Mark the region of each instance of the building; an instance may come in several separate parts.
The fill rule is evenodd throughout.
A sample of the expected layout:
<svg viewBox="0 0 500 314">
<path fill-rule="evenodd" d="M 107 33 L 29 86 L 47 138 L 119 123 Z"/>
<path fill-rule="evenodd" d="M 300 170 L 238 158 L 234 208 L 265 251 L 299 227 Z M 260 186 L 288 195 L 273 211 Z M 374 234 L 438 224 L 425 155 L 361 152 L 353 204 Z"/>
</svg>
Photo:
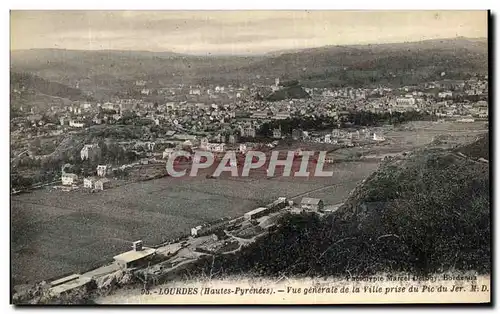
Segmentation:
<svg viewBox="0 0 500 314">
<path fill-rule="evenodd" d="M 207 147 L 206 145 L 206 150 L 213 152 L 224 152 L 225 150 L 225 144 L 223 143 L 208 143 Z"/>
<path fill-rule="evenodd" d="M 110 174 L 112 169 L 110 165 L 98 165 L 97 168 L 97 175 L 101 177 L 104 177 Z"/>
<path fill-rule="evenodd" d="M 92 160 L 99 157 L 101 152 L 101 151 L 98 145 L 96 144 L 86 144 L 82 149 L 80 153 L 81 155 L 81 159 L 84 160 Z"/>
<path fill-rule="evenodd" d="M 94 186 L 96 179 L 93 177 L 87 177 L 89 178 L 84 178 L 84 179 L 83 183 L 85 188 L 90 188 L 91 190 Z"/>
<path fill-rule="evenodd" d="M 220 133 L 217 134 L 213 137 L 213 141 L 217 143 L 225 143 L 226 139 L 225 135 L 224 135 Z"/>
<path fill-rule="evenodd" d="M 254 112 L 251 116 L 251 118 L 258 119 L 267 119 L 271 116 L 270 115 L 268 111 L 256 111 L 258 112 Z"/>
<path fill-rule="evenodd" d="M 304 210 L 320 211 L 324 209 L 324 204 L 322 200 L 321 199 L 304 197 L 301 201 L 300 207 Z"/>
<path fill-rule="evenodd" d="M 327 143 L 332 143 L 332 138 L 331 134 L 326 134 L 324 137 L 324 142 Z"/>
<path fill-rule="evenodd" d="M 79 278 L 81 276 L 78 274 L 73 274 L 50 282 L 50 286 L 52 287 L 60 285 L 74 280 Z"/>
<path fill-rule="evenodd" d="M 57 296 L 61 294 L 70 292 L 76 289 L 87 289 L 90 284 L 91 284 L 92 280 L 91 278 L 85 277 L 75 274 L 74 275 L 68 276 L 55 281 L 51 282 L 52 287 L 48 290 L 51 295 Z"/>
<path fill-rule="evenodd" d="M 475 121 L 474 119 L 470 118 L 463 118 L 462 119 L 458 119 L 455 121 L 459 122 L 466 123 L 471 123 Z"/>
<path fill-rule="evenodd" d="M 75 184 L 78 179 L 78 177 L 76 174 L 70 173 L 63 173 L 61 177 L 62 184 L 65 185 L 71 185 Z"/>
<path fill-rule="evenodd" d="M 242 130 L 242 135 L 245 137 L 256 137 L 256 129 L 253 127 L 247 127 Z"/>
<path fill-rule="evenodd" d="M 171 148 L 165 148 L 164 152 L 163 153 L 163 159 L 168 159 L 173 154 L 175 150 Z"/>
<path fill-rule="evenodd" d="M 132 246 L 132 250 L 113 257 L 115 263 L 119 265 L 122 269 L 128 269 L 138 267 L 147 264 L 147 261 L 152 258 L 155 254 L 156 250 L 152 248 L 143 247 L 142 241 L 135 241 Z"/>
<path fill-rule="evenodd" d="M 273 129 L 273 138 L 278 139 L 280 139 L 282 136 L 281 128 L 277 128 L 279 129 Z"/>
<path fill-rule="evenodd" d="M 287 201 L 286 197 L 279 197 L 277 200 L 265 206 L 272 212 L 280 210 L 286 207 L 287 205 Z"/>
<path fill-rule="evenodd" d="M 72 127 L 79 128 L 83 128 L 85 126 L 83 122 L 73 121 L 75 120 L 70 120 L 69 122 L 69 126 Z"/>
<path fill-rule="evenodd" d="M 396 104 L 399 106 L 408 107 L 406 106 L 411 106 L 415 105 L 416 100 L 414 98 L 406 97 L 404 98 L 397 98 L 396 100 Z"/>
<path fill-rule="evenodd" d="M 450 97 L 450 99 L 453 95 L 454 94 L 450 91 L 446 91 L 442 92 L 439 92 L 438 95 L 439 98 L 446 98 Z"/>
<path fill-rule="evenodd" d="M 247 145 L 245 144 L 240 144 L 239 147 L 239 152 L 245 154 L 246 154 L 246 153 L 248 149 Z"/>
<path fill-rule="evenodd" d="M 257 208 L 244 214 L 245 219 L 250 220 L 259 218 L 266 215 L 270 212 L 270 209 L 266 207 L 261 207 Z"/>
<path fill-rule="evenodd" d="M 234 144 L 238 143 L 239 139 L 239 136 L 236 134 L 232 134 L 230 135 L 229 136 L 228 141 L 230 144 Z"/>
<path fill-rule="evenodd" d="M 106 189 L 110 187 L 111 182 L 110 180 L 106 178 L 104 178 L 97 180 L 94 184 L 94 188 L 97 190 L 102 190 Z"/>
<path fill-rule="evenodd" d="M 278 120 L 282 120 L 291 118 L 291 114 L 288 112 L 280 112 L 276 113 L 273 117 L 273 119 Z"/>
<path fill-rule="evenodd" d="M 293 129 L 292 132 L 292 137 L 294 140 L 298 140 L 302 138 L 303 132 L 303 130 L 299 129 Z"/>
</svg>

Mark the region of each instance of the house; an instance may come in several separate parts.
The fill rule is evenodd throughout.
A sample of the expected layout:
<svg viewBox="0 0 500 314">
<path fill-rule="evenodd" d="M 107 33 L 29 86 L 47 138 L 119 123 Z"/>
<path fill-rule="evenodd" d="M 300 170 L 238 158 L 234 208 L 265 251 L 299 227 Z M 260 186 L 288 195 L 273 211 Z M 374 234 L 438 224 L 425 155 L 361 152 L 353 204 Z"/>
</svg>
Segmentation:
<svg viewBox="0 0 500 314">
<path fill-rule="evenodd" d="M 238 143 L 239 139 L 238 135 L 236 134 L 233 134 L 229 135 L 228 143 L 229 142 L 230 144 L 234 144 Z"/>
<path fill-rule="evenodd" d="M 87 188 L 88 188 L 92 189 L 94 186 L 96 179 L 93 177 L 87 177 L 89 178 L 84 178 L 84 187 Z"/>
<path fill-rule="evenodd" d="M 165 148 L 165 150 L 164 150 L 162 158 L 164 159 L 168 159 L 174 152 L 175 150 L 171 148 Z"/>
<path fill-rule="evenodd" d="M 156 145 L 156 143 L 154 142 L 146 142 L 142 144 L 144 145 L 143 146 L 146 150 L 150 151 L 154 151 L 154 149 Z"/>
<path fill-rule="evenodd" d="M 282 135 L 281 128 L 276 128 L 278 129 L 273 129 L 273 138 L 278 139 L 282 137 Z"/>
<path fill-rule="evenodd" d="M 332 143 L 332 138 L 331 134 L 326 134 L 324 137 L 324 142 L 327 143 Z"/>
<path fill-rule="evenodd" d="M 253 127 L 247 127 L 249 128 L 244 128 L 242 131 L 242 135 L 245 137 L 256 137 L 256 129 Z"/>
<path fill-rule="evenodd" d="M 298 140 L 302 138 L 303 134 L 303 130 L 299 129 L 293 129 L 292 132 L 292 137 L 294 140 Z"/>
<path fill-rule="evenodd" d="M 70 120 L 69 122 L 69 126 L 72 127 L 79 128 L 83 128 L 85 126 L 83 122 L 73 121 L 75 120 Z"/>
<path fill-rule="evenodd" d="M 322 200 L 321 199 L 304 197 L 301 201 L 300 205 L 303 210 L 308 210 L 319 211 L 323 210 L 324 206 L 324 204 Z"/>
<path fill-rule="evenodd" d="M 225 136 L 220 133 L 219 133 L 213 137 L 214 142 L 219 143 L 225 143 Z"/>
<path fill-rule="evenodd" d="M 104 178 L 97 180 L 94 184 L 94 188 L 97 190 L 103 190 L 109 188 L 111 181 L 110 180 L 106 178 Z"/>
<path fill-rule="evenodd" d="M 76 174 L 70 173 L 63 173 L 61 177 L 62 184 L 65 185 L 71 185 L 75 184 L 78 179 L 78 177 Z"/>
<path fill-rule="evenodd" d="M 143 247 L 142 241 L 135 241 L 132 246 L 132 250 L 118 255 L 113 257 L 115 261 L 121 268 L 126 269 L 134 268 L 146 264 L 148 260 L 155 255 L 156 251 L 154 248 Z"/>
<path fill-rule="evenodd" d="M 112 169 L 110 165 L 98 165 L 96 171 L 97 169 L 97 175 L 101 177 L 105 177 L 105 176 L 110 174 Z"/>
<path fill-rule="evenodd" d="M 92 160 L 100 156 L 101 151 L 98 145 L 96 144 L 86 144 L 82 149 L 80 153 L 81 155 L 81 159 L 84 160 Z"/>
</svg>

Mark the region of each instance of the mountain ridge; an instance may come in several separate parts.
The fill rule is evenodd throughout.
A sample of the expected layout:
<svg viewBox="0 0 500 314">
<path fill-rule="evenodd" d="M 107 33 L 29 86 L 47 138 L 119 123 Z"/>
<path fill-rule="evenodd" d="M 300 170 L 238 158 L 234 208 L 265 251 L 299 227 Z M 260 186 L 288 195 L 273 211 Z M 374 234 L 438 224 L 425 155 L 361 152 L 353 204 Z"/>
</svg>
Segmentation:
<svg viewBox="0 0 500 314">
<path fill-rule="evenodd" d="M 441 72 L 447 72 L 447 78 L 458 79 L 476 73 L 488 73 L 488 41 L 481 39 L 454 38 L 405 43 L 345 46 L 328 46 L 304 49 L 294 53 L 284 53 L 273 56 L 199 56 L 165 53 L 106 50 L 92 51 L 59 49 L 11 51 L 11 70 L 19 72 L 28 72 L 52 81 L 74 86 L 78 83 L 83 91 L 92 91 L 105 89 L 114 90 L 127 88 L 136 80 L 141 79 L 172 84 L 206 85 L 211 84 L 273 84 L 275 76 L 285 80 L 298 80 L 306 87 L 326 87 L 386 85 L 411 85 L 419 82 L 439 79 Z"/>
</svg>

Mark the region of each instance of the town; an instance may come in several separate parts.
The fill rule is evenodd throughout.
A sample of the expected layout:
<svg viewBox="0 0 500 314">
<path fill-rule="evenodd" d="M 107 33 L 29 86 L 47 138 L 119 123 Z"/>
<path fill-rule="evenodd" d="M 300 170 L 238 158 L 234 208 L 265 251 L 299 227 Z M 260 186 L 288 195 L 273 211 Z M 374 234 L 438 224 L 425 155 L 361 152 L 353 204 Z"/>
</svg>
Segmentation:
<svg viewBox="0 0 500 314">
<path fill-rule="evenodd" d="M 13 109 L 11 121 L 11 139 L 14 143 L 11 152 L 11 165 L 14 170 L 13 190 L 16 191 L 58 180 L 65 186 L 72 186 L 79 182 L 85 187 L 101 190 L 111 183 L 105 178 L 97 179 L 92 174 L 102 178 L 116 171 L 125 171 L 137 164 L 162 163 L 177 151 L 187 151 L 194 157 L 197 150 L 223 154 L 232 151 L 243 155 L 252 150 L 272 149 L 281 140 L 288 139 L 314 143 L 332 144 L 330 147 L 347 147 L 385 141 L 384 135 L 376 131 L 375 127 L 397 122 L 397 118 L 405 119 L 442 121 L 449 120 L 465 123 L 488 120 L 487 90 L 487 76 L 475 76 L 465 80 L 444 80 L 392 89 L 382 87 L 370 89 L 348 88 L 305 88 L 306 98 L 276 101 L 256 100 L 260 90 L 266 88 L 274 92 L 285 88 L 278 77 L 271 86 L 179 86 L 155 88 L 148 86 L 157 84 L 141 80 L 134 82 L 134 88 L 141 95 L 133 99 L 112 99 L 104 103 L 76 102 L 66 106 L 52 106 L 45 112 L 36 107 L 22 106 Z M 80 149 L 80 162 L 63 150 L 67 136 L 93 133 L 93 138 Z M 98 171 L 61 171 L 63 166 L 73 161 L 79 164 L 87 160 L 96 167 Z M 161 103 L 147 101 L 150 94 L 161 95 L 165 101 Z M 36 168 L 43 169 L 43 173 L 33 173 Z M 14 93 L 21 94 L 25 91 L 14 89 Z M 180 96 L 187 100 L 175 102 Z M 299 82 L 285 83 L 295 85 Z"/>
<path fill-rule="evenodd" d="M 132 271 L 142 278 L 162 278 L 196 264 L 200 258 L 221 254 L 233 254 L 275 230 L 280 219 L 287 214 L 315 213 L 321 217 L 339 208 L 350 190 L 383 160 L 405 156 L 418 142 L 405 142 L 413 132 L 407 125 L 421 121 L 425 125 L 417 126 L 425 143 L 449 146 L 456 143 L 453 134 L 473 134 L 488 125 L 487 76 L 475 77 L 463 81 L 445 80 L 398 88 L 353 89 L 304 89 L 309 97 L 279 101 L 255 100 L 257 87 L 236 88 L 229 86 L 149 89 L 146 80 L 134 83 L 141 96 L 134 99 L 118 99 L 103 103 L 74 103 L 64 107 L 52 106 L 47 112 L 38 112 L 35 107 L 19 107 L 11 120 L 13 146 L 11 164 L 13 170 L 12 193 L 19 194 L 39 190 L 40 195 L 49 191 L 62 204 L 68 204 L 76 199 L 112 200 L 105 192 L 121 195 L 125 191 L 142 204 L 149 203 L 150 191 L 161 184 L 161 178 L 171 177 L 167 166 L 172 163 L 177 170 L 195 172 L 197 181 L 171 181 L 170 185 L 188 189 L 186 193 L 215 193 L 215 184 L 226 190 L 231 185 L 231 194 L 237 195 L 246 189 L 252 202 L 257 197 L 257 203 L 274 198 L 288 182 L 295 182 L 294 186 L 272 203 L 247 211 L 250 204 L 208 215 L 202 224 L 183 229 L 191 220 L 178 224 L 176 236 L 146 237 L 148 246 L 143 246 L 141 234 L 134 240 L 132 250 L 113 256 L 113 262 L 89 270 L 83 263 L 79 268 L 81 272 L 60 277 L 61 272 L 54 269 L 47 287 L 54 295 L 100 284 L 123 270 Z M 297 176 L 279 179 L 287 169 L 280 169 L 269 177 L 269 159 L 294 158 L 289 170 L 305 172 L 301 165 L 308 151 L 327 152 L 321 158 L 334 180 L 319 181 L 313 189 Z M 231 182 L 227 173 L 215 173 L 220 165 L 237 167 L 237 175 L 250 176 L 240 182 Z M 340 183 L 346 186 L 347 191 L 323 197 L 322 192 Z M 148 102 L 148 93 L 164 95 L 165 103 Z M 258 196 L 253 194 L 252 182 L 269 192 Z M 274 85 L 266 86 L 275 92 L 286 87 L 276 79 Z M 236 164 L 224 164 L 227 153 L 236 155 Z M 191 101 L 175 102 L 168 95 L 182 95 Z M 266 188 L 263 180 L 272 179 L 277 190 Z M 212 101 L 202 102 L 197 99 L 203 92 Z M 126 247 L 123 242 L 105 256 Z M 351 171 L 357 174 L 347 181 L 345 175 Z M 213 205 L 207 204 L 199 209 L 210 211 Z M 247 159 L 253 163 L 245 170 L 244 163 Z M 315 162 L 305 163 L 310 168 L 317 168 Z M 141 191 L 131 189 L 139 182 Z M 179 204 L 179 210 L 186 208 L 186 204 Z M 147 181 L 150 187 L 142 184 Z"/>
</svg>

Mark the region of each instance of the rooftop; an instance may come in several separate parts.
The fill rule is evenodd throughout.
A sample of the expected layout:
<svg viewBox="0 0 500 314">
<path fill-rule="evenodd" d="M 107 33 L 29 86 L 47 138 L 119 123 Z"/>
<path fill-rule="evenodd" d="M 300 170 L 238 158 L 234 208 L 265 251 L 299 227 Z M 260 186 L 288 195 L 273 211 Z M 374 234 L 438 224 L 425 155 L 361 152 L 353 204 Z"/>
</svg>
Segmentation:
<svg viewBox="0 0 500 314">
<path fill-rule="evenodd" d="M 113 259 L 117 261 L 121 261 L 127 263 L 139 260 L 144 258 L 150 256 L 156 252 L 156 250 L 152 248 L 149 248 L 145 247 L 140 251 L 136 251 L 132 250 L 118 255 L 113 257 Z"/>
<path fill-rule="evenodd" d="M 80 275 L 78 274 L 73 274 L 62 278 L 60 278 L 51 282 L 50 281 L 51 286 L 56 286 L 67 282 L 72 281 L 78 278 L 79 278 Z"/>
<path fill-rule="evenodd" d="M 91 279 L 86 277 L 78 277 L 78 278 L 56 286 L 51 288 L 50 287 L 50 292 L 56 295 L 72 290 L 76 288 L 81 287 L 87 284 L 91 281 Z"/>
<path fill-rule="evenodd" d="M 265 207 L 261 207 L 257 208 L 253 210 L 246 213 L 245 215 L 250 215 L 254 214 L 267 210 L 267 208 Z"/>
<path fill-rule="evenodd" d="M 310 198 L 304 197 L 301 202 L 301 204 L 314 205 L 318 205 L 321 201 L 321 199 L 314 198 Z"/>
</svg>

